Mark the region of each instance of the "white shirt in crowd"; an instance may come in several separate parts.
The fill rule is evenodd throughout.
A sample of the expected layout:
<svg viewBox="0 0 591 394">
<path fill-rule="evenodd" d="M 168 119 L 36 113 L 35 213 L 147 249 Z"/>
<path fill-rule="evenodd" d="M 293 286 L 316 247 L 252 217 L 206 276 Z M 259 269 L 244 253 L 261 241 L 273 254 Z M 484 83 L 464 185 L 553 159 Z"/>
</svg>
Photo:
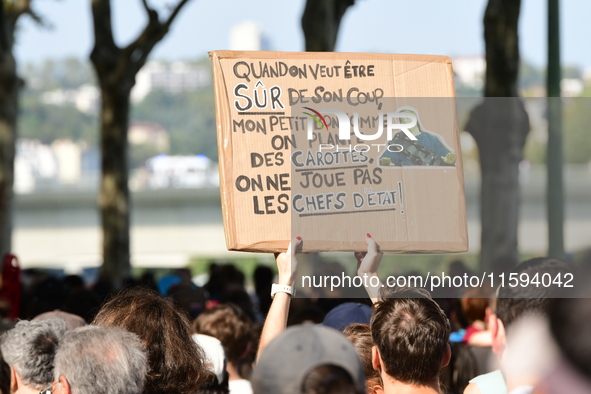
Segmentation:
<svg viewBox="0 0 591 394">
<path fill-rule="evenodd" d="M 252 386 L 251 385 L 250 381 L 249 381 L 245 379 L 242 379 L 238 380 L 231 380 L 228 382 L 229 386 L 229 390 L 230 394 L 253 394 Z"/>
</svg>

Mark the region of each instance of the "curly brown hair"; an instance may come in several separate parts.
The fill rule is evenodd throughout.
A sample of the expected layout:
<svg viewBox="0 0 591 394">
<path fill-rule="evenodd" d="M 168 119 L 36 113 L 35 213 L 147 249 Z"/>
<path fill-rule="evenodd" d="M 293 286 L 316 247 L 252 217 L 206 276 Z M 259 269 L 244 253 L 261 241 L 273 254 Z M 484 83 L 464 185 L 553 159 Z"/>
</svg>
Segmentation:
<svg viewBox="0 0 591 394">
<path fill-rule="evenodd" d="M 248 347 L 252 340 L 252 323 L 249 317 L 236 305 L 230 303 L 218 305 L 201 313 L 193 322 L 193 328 L 195 332 L 217 338 L 222 343 L 228 361 L 236 364 L 243 358 Z"/>
<path fill-rule="evenodd" d="M 191 393 L 197 390 L 212 377 L 206 370 L 203 361 L 205 356 L 202 350 L 192 338 L 190 322 L 186 316 L 169 301 L 152 290 L 141 287 L 132 287 L 123 290 L 105 303 L 99 311 L 92 324 L 110 327 L 121 327 L 139 336 L 148 351 L 148 360 L 149 366 L 143 394 L 182 393 Z"/>
<path fill-rule="evenodd" d="M 371 394 L 376 392 L 376 386 L 384 387 L 379 371 L 374 369 L 372 363 L 372 351 L 373 343 L 370 326 L 367 324 L 356 323 L 348 326 L 342 333 L 350 340 L 357 351 L 363 364 L 366 377 L 366 386 L 367 392 Z"/>
</svg>

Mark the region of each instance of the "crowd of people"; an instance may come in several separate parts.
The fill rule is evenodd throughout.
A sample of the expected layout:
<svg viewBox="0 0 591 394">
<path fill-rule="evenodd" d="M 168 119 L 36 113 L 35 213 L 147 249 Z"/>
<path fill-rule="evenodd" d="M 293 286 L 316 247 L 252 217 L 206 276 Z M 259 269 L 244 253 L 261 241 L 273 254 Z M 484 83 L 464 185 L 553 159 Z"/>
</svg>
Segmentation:
<svg viewBox="0 0 591 394">
<path fill-rule="evenodd" d="M 117 291 L 106 281 L 100 281 L 90 290 L 78 276 L 59 279 L 38 275 L 18 299 L 0 299 L 2 318 L 0 344 L 0 394 L 17 393 L 128 394 L 176 393 L 288 394 L 420 394 L 424 393 L 469 394 L 574 394 L 591 393 L 591 292 L 587 286 L 578 286 L 569 298 L 561 297 L 561 286 L 505 286 L 497 288 L 468 288 L 460 299 L 435 298 L 423 288 L 368 285 L 364 299 L 315 300 L 293 297 L 298 265 L 296 252 L 303 241 L 299 236 L 292 241 L 287 251 L 276 255 L 277 272 L 275 284 L 273 270 L 260 266 L 255 272 L 255 295 L 246 292 L 244 275 L 232 265 L 211 265 L 209 282 L 203 288 L 195 285 L 186 269 L 155 281 L 149 274 Z M 554 258 L 535 258 L 519 264 L 510 273 L 553 276 L 576 272 L 574 265 Z M 376 276 L 382 256 L 374 239 L 367 235 L 368 252 L 356 254 L 359 275 Z M 0 283 L 0 290 L 15 284 Z"/>
</svg>

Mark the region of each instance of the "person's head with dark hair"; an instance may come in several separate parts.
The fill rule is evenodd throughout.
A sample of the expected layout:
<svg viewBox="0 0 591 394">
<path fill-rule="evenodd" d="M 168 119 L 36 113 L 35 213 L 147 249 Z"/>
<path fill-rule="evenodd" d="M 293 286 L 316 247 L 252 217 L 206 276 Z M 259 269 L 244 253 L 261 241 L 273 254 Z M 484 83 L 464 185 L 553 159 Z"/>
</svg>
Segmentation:
<svg viewBox="0 0 591 394">
<path fill-rule="evenodd" d="M 450 321 L 452 332 L 463 329 L 466 329 L 470 324 L 468 320 L 464 314 L 462 310 L 461 299 L 457 298 L 447 298 L 443 299 L 435 299 L 444 311 L 448 317 Z"/>
<path fill-rule="evenodd" d="M 55 355 L 61 340 L 67 330 L 66 323 L 60 319 L 50 319 L 41 321 L 19 321 L 15 327 L 4 334 L 0 340 L 0 347 L 4 360 L 10 367 L 10 384 L 12 392 L 23 392 L 40 391 L 49 388 L 53 382 L 54 362 Z"/>
<path fill-rule="evenodd" d="M 505 285 L 498 290 L 495 314 L 497 319 L 491 319 L 491 329 L 493 337 L 493 351 L 500 356 L 506 347 L 506 331 L 518 320 L 528 315 L 535 315 L 547 317 L 550 304 L 553 298 L 557 296 L 562 289 L 556 281 L 547 286 L 530 283 L 536 276 L 541 281 L 545 274 L 549 275 L 552 281 L 559 276 L 565 281 L 565 274 L 573 274 L 573 264 L 555 258 L 543 257 L 535 258 L 523 262 L 506 274 L 507 278 L 514 276 L 520 280 L 522 274 L 529 279 L 525 287 L 520 281 L 518 286 Z"/>
<path fill-rule="evenodd" d="M 550 327 L 552 334 L 564 356 L 591 382 L 591 336 L 589 330 L 591 326 L 591 287 L 586 286 L 575 289 L 574 298 L 560 298 L 553 301 L 550 306 L 549 311 L 549 315 Z M 583 277 L 589 278 L 590 268 Z"/>
<path fill-rule="evenodd" d="M 191 271 L 189 268 L 179 268 L 175 270 L 174 269 L 174 274 L 180 277 L 181 279 L 181 281 L 191 281 L 192 276 Z"/>
<path fill-rule="evenodd" d="M 273 270 L 268 266 L 259 264 L 255 269 L 253 275 L 254 284 L 256 293 L 259 301 L 259 312 L 265 317 L 271 305 L 272 300 L 270 294 L 274 276 Z"/>
<path fill-rule="evenodd" d="M 292 298 L 289 308 L 288 320 L 287 321 L 287 326 L 302 324 L 306 322 L 310 322 L 318 324 L 322 323 L 327 313 L 315 302 L 308 298 Z"/>
<path fill-rule="evenodd" d="M 414 388 L 422 390 L 430 388 L 436 391 L 439 389 L 439 374 L 442 367 L 448 364 L 451 354 L 448 341 L 451 330 L 449 320 L 436 302 L 430 296 L 424 289 L 403 288 L 389 294 L 390 298 L 382 298 L 375 306 L 370 326 L 373 340 L 375 345 L 372 359 L 374 368 L 380 371 L 386 393 L 394 392 L 396 387 L 403 386 L 410 390 Z"/>
<path fill-rule="evenodd" d="M 350 325 L 344 329 L 343 334 L 350 340 L 357 351 L 363 364 L 366 378 L 366 389 L 369 394 L 375 394 L 381 390 L 383 390 L 383 385 L 379 371 L 374 369 L 372 363 L 372 349 L 374 345 L 372 339 L 370 326 L 367 324 L 356 323 Z"/>
<path fill-rule="evenodd" d="M 224 349 L 226 355 L 227 363 L 226 369 L 229 375 L 230 385 L 234 385 L 233 381 L 241 381 L 243 380 L 238 371 L 240 361 L 244 358 L 251 344 L 252 323 L 249 317 L 238 307 L 232 304 L 221 304 L 205 311 L 193 321 L 193 328 L 196 333 L 207 335 L 218 339 L 221 343 Z"/>
<path fill-rule="evenodd" d="M 112 279 L 107 275 L 105 273 L 101 273 L 98 279 L 92 287 L 92 290 L 98 295 L 100 300 L 104 301 L 114 292 L 114 288 Z"/>
<path fill-rule="evenodd" d="M 239 287 L 244 287 L 245 281 L 245 276 L 243 272 L 237 269 L 235 265 L 231 263 L 228 263 L 221 266 L 221 271 L 225 286 L 232 285 L 241 286 Z"/>
<path fill-rule="evenodd" d="M 238 307 L 253 321 L 255 320 L 254 306 L 251 298 L 249 294 L 244 287 L 234 284 L 230 284 L 226 286 L 226 287 L 223 295 L 220 300 L 221 303 L 226 304 L 232 304 Z"/>
<path fill-rule="evenodd" d="M 562 288 L 559 282 L 563 284 L 569 275 L 573 275 L 574 265 L 559 259 L 547 257 L 528 259 L 511 270 L 505 273 L 505 285 L 498 288 L 495 314 L 489 320 L 489 326 L 492 336 L 492 348 L 494 353 L 501 357 L 507 347 L 512 347 L 507 334 L 514 326 L 518 326 L 517 322 L 527 317 L 538 317 L 547 318 L 550 306 L 554 298 L 560 295 Z M 505 384 L 509 391 L 519 386 L 535 384 L 539 377 L 534 374 L 525 382 L 518 376 L 506 376 L 510 370 L 506 371 L 505 376 L 495 377 L 494 384 Z M 490 374 L 480 375 L 467 387 L 468 393 L 482 393 L 485 387 L 490 387 L 493 382 L 490 377 L 499 370 Z M 536 339 L 530 341 L 532 346 Z M 538 337 L 529 335 L 531 339 Z M 544 346 L 545 342 L 538 345 Z"/>
<path fill-rule="evenodd" d="M 366 393 L 365 386 L 365 377 L 362 363 L 355 349 L 349 340 L 336 330 L 308 324 L 289 327 L 267 345 L 261 354 L 254 371 L 252 379 L 253 393 L 258 394 L 292 394 L 296 393 L 307 394 L 359 394 Z"/>
<path fill-rule="evenodd" d="M 487 310 L 490 306 L 490 299 L 494 297 L 495 295 L 494 289 L 489 287 L 469 287 L 464 293 L 461 299 L 462 312 L 470 324 L 479 321 L 485 322 Z"/>
<path fill-rule="evenodd" d="M 177 307 L 184 311 L 191 320 L 200 314 L 204 310 L 207 299 L 205 292 L 202 288 L 196 285 L 190 280 L 183 280 L 179 283 L 175 284 L 168 289 L 166 296 L 172 299 Z"/>
<path fill-rule="evenodd" d="M 76 292 L 80 290 L 84 289 L 84 282 L 82 278 L 78 275 L 68 275 L 64 277 L 63 282 L 66 288 L 69 293 Z"/>
<path fill-rule="evenodd" d="M 449 364 L 443 368 L 440 377 L 440 382 L 442 386 L 446 388 L 448 393 L 463 393 L 470 380 L 478 375 L 478 361 L 468 345 L 462 342 L 450 342 L 451 352 L 451 356 Z"/>
<path fill-rule="evenodd" d="M 155 291 L 158 291 L 158 289 L 154 274 L 153 272 L 144 272 L 141 276 L 139 281 L 140 285 L 146 287 Z"/>
<path fill-rule="evenodd" d="M 549 274 L 553 281 L 559 274 L 564 279 L 564 274 L 572 274 L 573 270 L 573 265 L 560 259 L 545 257 L 529 259 L 520 264 L 508 273 L 507 278 L 513 274 L 520 280 L 522 274 L 526 275 L 530 280 L 526 286 L 523 286 L 521 282 L 516 286 L 507 285 L 499 288 L 497 299 L 496 311 L 496 315 L 502 322 L 505 329 L 521 317 L 527 314 L 537 314 L 547 316 L 549 306 L 551 301 L 562 289 L 556 282 L 547 286 L 531 283 L 532 279 L 537 276 L 541 282 L 544 274 Z"/>
<path fill-rule="evenodd" d="M 210 376 L 205 373 L 203 352 L 191 337 L 192 332 L 189 320 L 174 304 L 153 291 L 142 287 L 133 287 L 125 289 L 105 303 L 97 315 L 93 323 L 100 326 L 115 327 L 121 327 L 137 335 L 147 348 L 149 368 L 143 394 L 170 393 L 190 393 L 198 389 Z"/>
<path fill-rule="evenodd" d="M 48 276 L 31 286 L 30 293 L 31 291 L 30 297 L 24 305 L 24 310 L 22 314 L 24 318 L 30 319 L 42 313 L 55 310 L 61 308 L 66 296 L 62 282 L 53 276 Z"/>
<path fill-rule="evenodd" d="M 223 294 L 224 286 L 224 280 L 222 270 L 220 265 L 215 263 L 211 263 L 208 269 L 209 273 L 209 277 L 208 282 L 203 286 L 209 294 L 209 298 L 213 300 L 219 300 Z"/>
<path fill-rule="evenodd" d="M 101 300 L 99 296 L 92 291 L 81 288 L 81 289 L 69 294 L 66 298 L 63 307 L 63 311 L 82 317 L 87 323 L 91 322 L 101 306 Z"/>
</svg>

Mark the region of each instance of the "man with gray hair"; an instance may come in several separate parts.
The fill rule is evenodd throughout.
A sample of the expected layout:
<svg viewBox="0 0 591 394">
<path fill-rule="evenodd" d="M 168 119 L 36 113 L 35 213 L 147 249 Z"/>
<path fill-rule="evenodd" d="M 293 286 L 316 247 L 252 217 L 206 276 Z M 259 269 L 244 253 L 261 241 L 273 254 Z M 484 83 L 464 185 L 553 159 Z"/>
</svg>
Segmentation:
<svg viewBox="0 0 591 394">
<path fill-rule="evenodd" d="M 41 321 L 19 321 L 15 327 L 4 334 L 0 339 L 0 348 L 5 361 L 10 367 L 10 389 L 12 393 L 24 394 L 33 393 L 37 394 L 51 388 L 53 380 L 53 372 L 54 358 L 60 341 L 67 329 L 66 323 L 60 319 L 50 319 Z"/>
<path fill-rule="evenodd" d="M 55 380 L 53 392 L 57 394 L 137 394 L 142 392 L 146 377 L 147 369 L 147 354 L 145 348 L 136 335 L 120 328 L 112 327 L 86 326 L 68 332 L 62 340 L 55 358 L 54 376 Z"/>
</svg>

